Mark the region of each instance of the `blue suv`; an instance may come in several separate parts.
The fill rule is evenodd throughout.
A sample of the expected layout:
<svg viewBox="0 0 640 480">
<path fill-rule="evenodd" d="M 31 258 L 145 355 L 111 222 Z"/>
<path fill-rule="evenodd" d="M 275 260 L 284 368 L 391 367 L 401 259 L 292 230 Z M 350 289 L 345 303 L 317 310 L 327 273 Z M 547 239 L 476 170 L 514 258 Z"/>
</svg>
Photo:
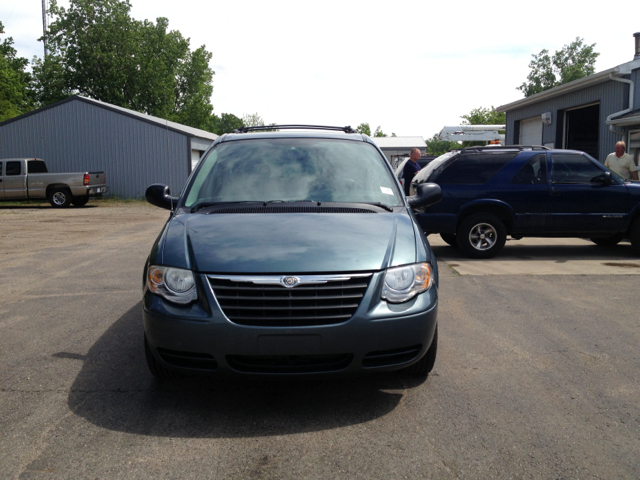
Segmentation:
<svg viewBox="0 0 640 480">
<path fill-rule="evenodd" d="M 626 181 L 610 171 L 584 152 L 569 150 L 552 150 L 542 147 L 505 146 L 501 147 L 471 147 L 449 153 L 435 160 L 414 178 L 414 187 L 424 182 L 434 182 L 442 188 L 442 201 L 427 208 L 415 216 L 426 233 L 439 233 L 445 242 L 460 248 L 465 255 L 472 258 L 490 258 L 502 249 L 508 235 L 516 239 L 527 237 L 576 237 L 589 238 L 599 246 L 614 246 L 624 238 L 630 238 L 634 251 L 640 255 L 640 184 Z"/>
</svg>

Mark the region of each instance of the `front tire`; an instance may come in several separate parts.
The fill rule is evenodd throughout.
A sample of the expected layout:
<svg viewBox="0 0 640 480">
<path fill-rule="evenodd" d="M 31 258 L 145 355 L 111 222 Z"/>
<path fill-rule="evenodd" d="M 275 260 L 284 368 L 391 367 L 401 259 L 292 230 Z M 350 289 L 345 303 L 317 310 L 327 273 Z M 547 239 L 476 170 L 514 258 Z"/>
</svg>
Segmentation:
<svg viewBox="0 0 640 480">
<path fill-rule="evenodd" d="M 504 247 L 507 235 L 505 226 L 497 216 L 489 213 L 479 213 L 471 215 L 462 221 L 458 228 L 457 235 L 457 241 L 460 248 L 468 257 L 480 259 L 493 257 Z"/>
<path fill-rule="evenodd" d="M 633 251 L 638 255 L 640 255 L 640 217 L 634 221 L 631 227 L 630 232 L 630 238 Z"/>
<path fill-rule="evenodd" d="M 57 208 L 67 208 L 71 205 L 72 197 L 71 192 L 65 188 L 53 188 L 49 193 L 48 198 L 50 203 L 52 207 Z"/>
<path fill-rule="evenodd" d="M 457 239 L 455 234 L 451 234 L 441 233 L 440 235 L 443 241 L 444 241 L 449 245 L 456 248 L 458 247 Z"/>
<path fill-rule="evenodd" d="M 436 358 L 437 351 L 438 329 L 437 324 L 431 345 L 426 353 L 419 361 L 412 365 L 401 370 L 399 372 L 412 376 L 423 377 L 428 375 L 432 370 L 434 366 Z"/>
</svg>

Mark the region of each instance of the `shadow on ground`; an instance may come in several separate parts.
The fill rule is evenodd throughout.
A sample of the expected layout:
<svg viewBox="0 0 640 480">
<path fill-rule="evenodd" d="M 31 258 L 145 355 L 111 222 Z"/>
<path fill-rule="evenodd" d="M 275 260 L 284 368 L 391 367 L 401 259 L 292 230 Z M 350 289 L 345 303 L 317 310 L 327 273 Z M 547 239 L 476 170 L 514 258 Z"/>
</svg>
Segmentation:
<svg viewBox="0 0 640 480">
<path fill-rule="evenodd" d="M 577 260 L 625 260 L 629 261 L 640 260 L 639 256 L 635 254 L 629 242 L 624 241 L 613 247 L 602 247 L 594 244 L 548 245 L 541 245 L 519 244 L 515 241 L 509 241 L 501 251 L 494 257 L 490 259 L 479 259 L 475 261 L 488 262 L 494 261 L 529 260 L 535 261 L 548 260 L 558 261 Z M 459 260 L 474 261 L 461 253 L 460 249 L 445 245 L 431 245 L 432 249 L 436 257 L 447 260 Z"/>
<path fill-rule="evenodd" d="M 416 387 L 425 381 L 413 381 L 397 374 L 381 374 L 357 378 L 335 380 L 214 380 L 204 377 L 190 377 L 162 383 L 150 376 L 144 359 L 141 302 L 124 315 L 96 342 L 85 356 L 67 352 L 55 353 L 54 357 L 83 361 L 83 366 L 72 386 L 68 401 L 70 409 L 77 415 L 98 426 L 111 430 L 155 436 L 188 437 L 254 437 L 289 434 L 330 429 L 367 422 L 387 414 L 395 408 L 403 396 L 401 392 L 387 392 L 383 391 Z"/>
</svg>

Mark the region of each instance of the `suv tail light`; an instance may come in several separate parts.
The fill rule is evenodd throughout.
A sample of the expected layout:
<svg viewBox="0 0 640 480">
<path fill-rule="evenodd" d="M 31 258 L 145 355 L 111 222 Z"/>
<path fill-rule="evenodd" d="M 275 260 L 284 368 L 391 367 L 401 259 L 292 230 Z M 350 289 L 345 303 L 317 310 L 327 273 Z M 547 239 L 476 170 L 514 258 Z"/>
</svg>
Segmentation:
<svg viewBox="0 0 640 480">
<path fill-rule="evenodd" d="M 88 173 L 85 173 L 84 176 L 83 180 L 83 184 L 86 186 L 88 186 L 90 182 L 90 178 Z"/>
</svg>

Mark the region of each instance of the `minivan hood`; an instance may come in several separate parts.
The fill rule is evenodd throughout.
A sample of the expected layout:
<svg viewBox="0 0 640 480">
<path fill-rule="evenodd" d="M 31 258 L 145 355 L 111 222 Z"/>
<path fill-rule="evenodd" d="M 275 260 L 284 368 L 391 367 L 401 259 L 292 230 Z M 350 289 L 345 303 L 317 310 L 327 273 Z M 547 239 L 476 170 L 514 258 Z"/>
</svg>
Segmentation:
<svg viewBox="0 0 640 480">
<path fill-rule="evenodd" d="M 332 272 L 375 271 L 392 266 L 414 263 L 416 259 L 416 242 L 414 228 L 409 214 L 404 208 L 400 213 L 302 213 L 250 214 L 179 214 L 170 220 L 159 240 L 157 254 L 161 264 L 207 273 L 309 273 Z"/>
</svg>

